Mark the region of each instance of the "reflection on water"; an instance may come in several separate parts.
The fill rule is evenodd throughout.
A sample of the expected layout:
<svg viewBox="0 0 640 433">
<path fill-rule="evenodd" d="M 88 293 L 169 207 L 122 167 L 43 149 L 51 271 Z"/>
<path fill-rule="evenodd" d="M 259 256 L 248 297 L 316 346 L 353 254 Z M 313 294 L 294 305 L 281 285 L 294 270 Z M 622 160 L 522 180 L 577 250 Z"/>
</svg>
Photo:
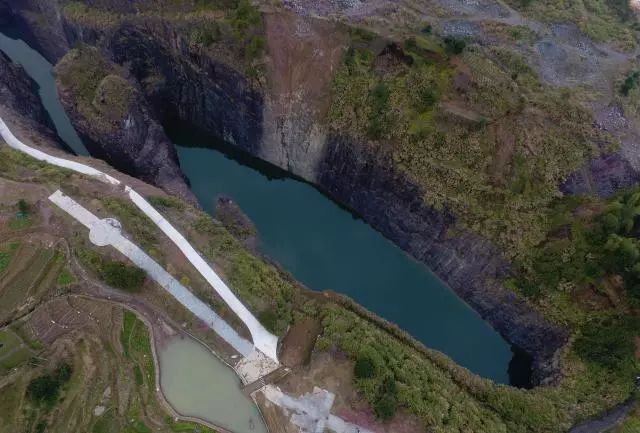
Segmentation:
<svg viewBox="0 0 640 433">
<path fill-rule="evenodd" d="M 475 373 L 502 383 L 509 383 L 508 366 L 513 354 L 507 342 L 427 268 L 411 258 L 370 226 L 333 202 L 309 184 L 275 173 L 265 165 L 218 145 L 216 149 L 192 147 L 213 144 L 205 138 L 186 135 L 183 127 L 180 134 L 172 133 L 172 139 L 176 143 L 182 169 L 189 179 L 194 193 L 207 211 L 213 213 L 216 196 L 227 195 L 234 199 L 257 227 L 260 251 L 274 259 L 306 285 L 315 290 L 329 289 L 349 296 L 378 315 L 396 324 L 429 347 L 442 351 Z"/>
</svg>

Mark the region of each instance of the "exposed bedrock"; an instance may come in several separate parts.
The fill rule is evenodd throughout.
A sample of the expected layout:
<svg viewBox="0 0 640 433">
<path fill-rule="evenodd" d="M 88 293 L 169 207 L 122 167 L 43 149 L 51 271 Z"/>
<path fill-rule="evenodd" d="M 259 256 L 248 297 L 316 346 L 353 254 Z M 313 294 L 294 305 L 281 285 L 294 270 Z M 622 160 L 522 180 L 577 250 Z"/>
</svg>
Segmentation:
<svg viewBox="0 0 640 433">
<path fill-rule="evenodd" d="M 114 62 L 127 67 L 156 118 L 173 116 L 204 129 L 214 136 L 231 142 L 254 155 L 274 163 L 312 182 L 360 214 L 374 227 L 414 257 L 427 265 L 508 340 L 532 355 L 534 362 L 533 384 L 555 383 L 560 376 L 558 351 L 566 341 L 566 332 L 548 323 L 526 303 L 498 283 L 508 272 L 508 265 L 490 244 L 469 233 L 450 236 L 448 229 L 454 225 L 454 217 L 426 206 L 419 189 L 394 169 L 392 161 L 383 153 L 340 136 L 331 135 L 319 120 L 326 115 L 328 100 L 311 107 L 307 102 L 327 97 L 332 65 L 340 57 L 341 49 L 330 50 L 317 45 L 321 40 L 309 22 L 287 23 L 266 17 L 267 32 L 283 34 L 282 28 L 296 28 L 301 42 L 283 41 L 277 54 L 273 54 L 267 65 L 270 84 L 258 87 L 232 67 L 192 46 L 168 23 L 157 20 L 123 24 L 105 34 L 99 34 L 72 23 L 64 23 L 69 45 L 81 41 L 97 45 L 109 55 Z M 136 162 L 127 155 L 127 147 L 107 148 L 114 158 Z M 78 128 L 89 136 L 92 128 L 86 123 Z M 312 59 L 309 63 L 299 64 L 301 59 Z M 146 123 L 143 114 L 139 124 Z"/>
<path fill-rule="evenodd" d="M 56 66 L 56 81 L 61 101 L 72 123 L 91 154 L 104 160 L 119 170 L 162 188 L 170 193 L 181 197 L 193 203 L 197 203 L 179 167 L 176 150 L 167 137 L 162 126 L 154 119 L 152 110 L 148 106 L 145 98 L 134 83 L 124 77 L 119 69 L 102 58 L 98 50 L 90 48 L 71 50 Z M 100 75 L 94 89 L 85 84 Z"/>
<path fill-rule="evenodd" d="M 619 190 L 636 185 L 640 182 L 640 137 L 637 126 L 625 116 L 622 108 L 614 102 L 594 112 L 596 118 L 595 125 L 600 129 L 608 132 L 620 140 L 620 149 L 612 153 L 606 153 L 602 156 L 590 161 L 580 170 L 569 177 L 561 187 L 562 191 L 569 194 L 596 194 L 602 196 L 609 196 Z"/>
<path fill-rule="evenodd" d="M 147 27 L 122 26 L 102 42 L 116 63 L 128 65 L 131 73 L 143 85 L 143 90 L 160 115 L 164 117 L 174 117 L 198 126 L 254 154 L 258 153 L 262 134 L 262 118 L 263 96 L 260 92 L 253 90 L 245 77 L 222 62 L 190 50 L 186 41 L 175 34 L 172 28 L 160 22 L 149 22 Z"/>
<path fill-rule="evenodd" d="M 330 136 L 327 142 L 326 156 L 321 165 L 318 180 L 319 185 L 338 200 L 356 211 L 372 225 L 401 248 L 426 265 L 468 303 L 504 337 L 533 356 L 533 384 L 555 383 L 560 377 L 559 350 L 566 341 L 567 336 L 565 331 L 548 323 L 527 304 L 498 283 L 508 274 L 509 266 L 489 243 L 470 233 L 449 236 L 448 232 L 454 223 L 454 218 L 445 213 L 437 211 L 425 204 L 419 189 L 394 169 L 391 159 L 382 151 L 376 154 L 345 137 Z"/>
<path fill-rule="evenodd" d="M 54 64 L 68 51 L 69 47 L 64 31 L 63 20 L 59 10 L 59 0 L 0 0 L 0 23 L 11 26 L 14 30 L 18 30 L 21 37 L 25 38 L 29 44 L 38 50 L 48 60 Z"/>
<path fill-rule="evenodd" d="M 60 148 L 64 147 L 53 132 L 53 127 L 50 117 L 44 108 L 38 95 L 38 86 L 25 72 L 22 67 L 13 63 L 5 54 L 0 51 L 0 116 L 7 121 L 18 124 L 20 130 L 33 132 L 35 136 L 45 138 L 48 144 L 52 144 Z"/>
</svg>

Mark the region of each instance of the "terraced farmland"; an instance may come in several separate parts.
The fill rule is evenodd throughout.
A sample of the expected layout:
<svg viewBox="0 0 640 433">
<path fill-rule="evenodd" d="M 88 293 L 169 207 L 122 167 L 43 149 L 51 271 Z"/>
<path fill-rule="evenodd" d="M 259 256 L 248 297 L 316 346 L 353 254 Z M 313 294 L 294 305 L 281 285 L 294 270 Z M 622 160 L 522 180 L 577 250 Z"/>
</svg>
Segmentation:
<svg viewBox="0 0 640 433">
<path fill-rule="evenodd" d="M 49 290 L 55 286 L 58 275 L 65 264 L 63 253 L 54 246 L 49 245 L 45 242 L 36 239 L 28 242 L 21 242 L 18 246 L 10 247 L 15 249 L 7 265 L 5 272 L 0 275 L 0 296 L 3 300 L 0 304 L 0 324 L 9 321 L 39 301 Z"/>
<path fill-rule="evenodd" d="M 23 340 L 11 330 L 7 329 L 0 331 L 0 375 L 10 372 L 13 369 L 25 363 L 33 356 L 33 352 Z"/>
</svg>

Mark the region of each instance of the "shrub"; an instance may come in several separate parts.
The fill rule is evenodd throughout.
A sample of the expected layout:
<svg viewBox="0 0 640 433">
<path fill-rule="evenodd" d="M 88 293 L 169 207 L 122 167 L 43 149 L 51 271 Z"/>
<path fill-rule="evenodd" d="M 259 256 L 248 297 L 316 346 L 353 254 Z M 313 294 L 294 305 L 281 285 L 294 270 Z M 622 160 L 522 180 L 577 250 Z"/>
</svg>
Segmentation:
<svg viewBox="0 0 640 433">
<path fill-rule="evenodd" d="M 620 89 L 621 94 L 625 96 L 629 95 L 630 91 L 637 87 L 638 83 L 640 79 L 640 71 L 635 71 L 629 73 L 625 79 Z"/>
<path fill-rule="evenodd" d="M 26 394 L 31 401 L 37 404 L 43 404 L 51 406 L 56 402 L 59 396 L 60 390 L 63 385 L 68 382 L 71 376 L 72 370 L 69 364 L 64 363 L 52 373 L 38 377 L 32 380 L 27 387 Z"/>
<path fill-rule="evenodd" d="M 104 264 L 102 268 L 102 277 L 106 283 L 113 287 L 132 292 L 139 292 L 144 284 L 146 277 L 146 273 L 138 267 L 127 265 L 121 262 L 115 262 L 111 261 Z"/>
<path fill-rule="evenodd" d="M 383 420 L 387 421 L 393 418 L 397 409 L 398 404 L 396 396 L 384 394 L 374 403 L 374 410 L 377 416 Z"/>
<path fill-rule="evenodd" d="M 21 199 L 18 202 L 18 213 L 20 217 L 24 217 L 28 215 L 29 209 L 29 207 L 25 200 Z"/>
<path fill-rule="evenodd" d="M 376 367 L 374 362 L 372 358 L 365 354 L 361 354 L 357 357 L 354 369 L 354 373 L 356 378 L 362 379 L 373 378 L 376 372 Z"/>
<path fill-rule="evenodd" d="M 582 333 L 576 340 L 574 344 L 574 348 L 577 354 L 586 361 L 593 363 L 610 370 L 618 370 L 625 361 L 632 358 L 634 354 L 635 347 L 633 342 L 634 330 L 640 329 L 640 320 L 636 318 L 632 318 L 624 320 L 620 320 L 616 318 L 610 318 L 599 322 L 587 322 L 582 328 Z"/>
<path fill-rule="evenodd" d="M 369 117 L 369 122 L 368 133 L 371 138 L 381 138 L 386 131 L 387 127 L 387 122 L 386 117 L 389 106 L 390 88 L 383 82 L 379 82 L 375 86 L 371 92 L 370 91 L 369 99 L 371 107 L 371 113 Z"/>
<path fill-rule="evenodd" d="M 278 332 L 278 318 L 275 312 L 269 309 L 263 311 L 259 313 L 259 318 L 258 316 L 260 322 L 265 328 L 274 333 Z"/>
<path fill-rule="evenodd" d="M 445 49 L 448 54 L 453 55 L 457 55 L 462 53 L 466 47 L 466 43 L 463 39 L 454 37 L 446 37 L 444 39 Z"/>
<path fill-rule="evenodd" d="M 397 387 L 395 379 L 391 376 L 387 376 L 379 388 L 379 396 L 374 403 L 374 409 L 378 417 L 384 420 L 390 420 L 394 416 L 398 406 Z"/>
</svg>

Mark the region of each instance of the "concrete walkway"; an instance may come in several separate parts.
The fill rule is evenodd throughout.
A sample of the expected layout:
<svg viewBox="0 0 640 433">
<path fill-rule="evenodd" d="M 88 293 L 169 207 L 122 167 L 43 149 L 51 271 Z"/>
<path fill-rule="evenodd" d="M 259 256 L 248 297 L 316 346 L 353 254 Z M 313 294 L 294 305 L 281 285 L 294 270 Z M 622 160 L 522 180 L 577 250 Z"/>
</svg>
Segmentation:
<svg viewBox="0 0 640 433">
<path fill-rule="evenodd" d="M 132 188 L 125 186 L 125 190 L 134 204 L 154 222 L 174 243 L 234 312 L 245 324 L 250 331 L 255 348 L 272 360 L 272 367 L 277 368 L 278 364 L 277 352 L 278 338 L 267 330 L 237 297 L 191 245 L 157 210 Z M 39 160 L 93 177 L 110 184 L 121 185 L 119 180 L 87 165 L 50 155 L 37 149 L 28 146 L 16 138 L 4 121 L 0 117 L 0 134 L 10 147 L 27 154 Z M 253 358 L 261 358 L 254 354 Z M 192 310 L 195 314 L 199 313 Z"/>
<path fill-rule="evenodd" d="M 26 145 L 15 137 L 4 121 L 0 117 L 0 134 L 10 147 L 27 154 L 38 160 L 47 162 L 51 164 L 97 178 L 104 182 L 119 186 L 121 182 L 113 177 L 91 167 L 87 165 L 53 156 L 39 150 Z"/>
<path fill-rule="evenodd" d="M 282 392 L 276 387 L 272 385 L 267 385 L 262 391 L 266 399 L 272 403 L 290 413 L 290 422 L 300 428 L 300 432 L 307 433 L 322 433 L 327 429 L 337 433 L 373 433 L 372 431 L 348 422 L 330 413 L 332 407 L 335 400 L 335 394 L 323 389 L 315 387 L 312 393 L 305 394 L 299 398 L 293 397 Z"/>
<path fill-rule="evenodd" d="M 273 360 L 277 360 L 277 351 L 278 339 L 265 328 L 236 296 L 224 282 L 213 270 L 190 244 L 156 209 L 134 190 L 127 186 L 126 190 L 134 204 L 143 212 L 169 237 L 220 296 L 245 324 L 249 330 L 256 348 Z"/>
<path fill-rule="evenodd" d="M 90 230 L 89 237 L 92 243 L 98 246 L 112 246 L 128 258 L 137 266 L 143 270 L 182 305 L 204 322 L 239 353 L 247 358 L 253 351 L 253 344 L 242 337 L 218 315 L 209 307 L 201 301 L 141 249 L 122 235 L 119 221 L 112 219 L 100 219 L 69 197 L 64 195 L 61 191 L 57 191 L 49 197 L 51 201 L 85 226 Z"/>
</svg>

